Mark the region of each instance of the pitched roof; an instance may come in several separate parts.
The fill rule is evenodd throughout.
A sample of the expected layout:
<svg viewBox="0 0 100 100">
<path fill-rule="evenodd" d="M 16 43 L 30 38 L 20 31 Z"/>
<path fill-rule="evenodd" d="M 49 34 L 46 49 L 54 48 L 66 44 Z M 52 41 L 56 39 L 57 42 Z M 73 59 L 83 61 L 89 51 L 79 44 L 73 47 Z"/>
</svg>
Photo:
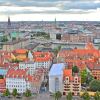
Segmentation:
<svg viewBox="0 0 100 100">
<path fill-rule="evenodd" d="M 67 76 L 71 77 L 72 75 L 72 69 L 64 69 L 63 71 L 63 75 L 66 76 Z"/>
<path fill-rule="evenodd" d="M 26 54 L 28 50 L 24 49 L 17 49 L 13 51 L 16 53 L 19 54 Z"/>
<path fill-rule="evenodd" d="M 33 57 L 35 62 L 43 62 L 50 61 L 52 58 L 52 53 L 48 52 L 33 52 L 33 56 L 35 57 Z"/>
<path fill-rule="evenodd" d="M 0 84 L 6 84 L 6 83 L 5 79 L 0 79 Z"/>
<path fill-rule="evenodd" d="M 65 68 L 65 64 L 63 63 L 59 63 L 57 64 L 53 64 L 49 73 L 49 76 L 62 75 L 63 73 L 63 69 Z"/>
</svg>

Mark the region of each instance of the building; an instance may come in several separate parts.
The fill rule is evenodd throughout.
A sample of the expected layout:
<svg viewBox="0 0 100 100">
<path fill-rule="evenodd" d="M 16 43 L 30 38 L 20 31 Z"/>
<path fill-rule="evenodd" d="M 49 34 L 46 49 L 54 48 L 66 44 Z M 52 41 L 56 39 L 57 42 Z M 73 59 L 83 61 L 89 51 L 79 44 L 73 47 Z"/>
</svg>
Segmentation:
<svg viewBox="0 0 100 100">
<path fill-rule="evenodd" d="M 100 80 L 100 63 L 99 66 L 94 66 L 94 67 L 91 72 L 92 72 L 93 77 L 98 80 Z"/>
<path fill-rule="evenodd" d="M 29 44 L 30 40 L 28 39 L 18 39 L 20 40 L 9 41 L 5 43 L 4 42 L 2 49 L 5 51 L 9 51 L 7 52 L 11 51 L 21 48 L 23 48 Z"/>
<path fill-rule="evenodd" d="M 78 74 L 72 75 L 72 69 L 65 69 L 63 72 L 63 79 L 64 77 L 63 82 L 64 80 L 63 89 L 63 95 L 67 95 L 69 92 L 72 92 L 73 95 L 79 95 L 81 90 L 81 77 L 78 76 Z"/>
<path fill-rule="evenodd" d="M 19 94 L 20 93 L 24 93 L 26 90 L 27 89 L 32 90 L 33 77 L 29 75 L 28 76 L 27 70 L 17 69 L 18 70 L 10 69 L 9 69 L 6 76 L 6 88 L 9 89 L 10 92 L 14 91 L 12 90 L 16 88 Z"/>
<path fill-rule="evenodd" d="M 30 75 L 33 75 L 36 69 L 39 68 L 46 68 L 47 70 L 48 71 L 52 63 L 52 54 L 49 52 L 33 52 L 33 55 L 29 50 L 28 55 L 28 61 L 19 63 L 19 69 L 24 69 L 28 68 L 29 69 L 28 72 Z"/>
<path fill-rule="evenodd" d="M 7 69 L 0 68 L 0 77 L 6 78 L 5 77 L 7 73 Z"/>
<path fill-rule="evenodd" d="M 63 63 L 59 63 L 57 64 L 53 64 L 49 73 L 49 92 L 54 93 L 57 91 L 60 91 L 62 94 L 63 90 L 63 71 L 66 65 Z"/>
<path fill-rule="evenodd" d="M 4 92 L 6 89 L 6 82 L 5 77 L 4 79 L 0 79 L 0 93 Z"/>
<path fill-rule="evenodd" d="M 75 48 L 71 50 L 70 49 L 68 50 L 62 50 L 58 53 L 57 58 L 57 62 L 59 63 L 64 62 L 62 63 L 67 63 L 68 64 L 69 68 L 71 68 L 75 65 L 81 70 L 83 70 L 87 67 L 89 67 L 90 70 L 90 64 L 94 64 L 99 62 L 100 54 L 99 50 L 94 47 L 92 43 L 87 43 L 85 47 L 86 48 L 81 49 L 77 48 Z"/>
</svg>

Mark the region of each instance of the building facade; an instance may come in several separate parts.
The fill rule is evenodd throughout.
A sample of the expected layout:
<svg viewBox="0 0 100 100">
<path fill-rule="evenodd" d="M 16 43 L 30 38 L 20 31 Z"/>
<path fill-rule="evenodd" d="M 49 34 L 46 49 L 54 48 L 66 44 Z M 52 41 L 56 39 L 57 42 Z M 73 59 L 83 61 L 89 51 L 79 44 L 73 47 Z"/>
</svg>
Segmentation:
<svg viewBox="0 0 100 100">
<path fill-rule="evenodd" d="M 63 89 L 63 95 L 66 95 L 70 92 L 72 92 L 73 95 L 79 95 L 81 90 L 81 78 L 77 75 L 79 74 L 74 74 L 76 75 L 72 76 L 72 70 L 70 69 L 65 69 L 63 73 L 64 77 L 63 82 L 64 80 Z"/>
<path fill-rule="evenodd" d="M 23 70 L 19 69 L 17 70 L 11 69 L 7 72 L 6 79 L 6 88 L 9 89 L 9 90 L 12 94 L 13 90 L 13 89 L 17 89 L 17 92 L 20 93 L 24 93 L 27 89 L 31 90 L 32 88 L 32 80 L 33 82 L 32 76 L 31 76 L 27 74 L 27 70 Z"/>
</svg>

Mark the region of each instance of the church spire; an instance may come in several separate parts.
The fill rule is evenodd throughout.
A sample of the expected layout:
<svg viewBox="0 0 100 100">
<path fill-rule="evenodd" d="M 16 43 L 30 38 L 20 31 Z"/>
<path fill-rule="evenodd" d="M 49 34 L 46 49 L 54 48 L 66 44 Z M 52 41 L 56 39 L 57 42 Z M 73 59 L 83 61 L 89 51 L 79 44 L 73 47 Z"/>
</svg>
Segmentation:
<svg viewBox="0 0 100 100">
<path fill-rule="evenodd" d="M 8 18 L 8 26 L 11 26 L 11 23 L 9 15 Z"/>
</svg>

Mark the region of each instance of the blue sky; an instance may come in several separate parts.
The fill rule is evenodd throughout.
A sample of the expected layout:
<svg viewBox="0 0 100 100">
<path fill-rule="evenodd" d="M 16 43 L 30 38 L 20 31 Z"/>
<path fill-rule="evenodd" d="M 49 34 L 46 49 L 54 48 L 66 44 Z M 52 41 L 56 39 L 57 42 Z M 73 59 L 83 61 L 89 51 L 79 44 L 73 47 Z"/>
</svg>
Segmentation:
<svg viewBox="0 0 100 100">
<path fill-rule="evenodd" d="M 87 20 L 91 20 L 89 21 L 95 20 L 100 21 L 100 0 L 0 0 L 0 21 L 6 21 L 8 16 L 10 16 L 12 21 L 27 21 L 42 20 L 50 20 L 50 21 L 55 19 L 56 16 L 57 20 L 65 21 L 68 20 L 83 20 L 81 21 Z"/>
</svg>

